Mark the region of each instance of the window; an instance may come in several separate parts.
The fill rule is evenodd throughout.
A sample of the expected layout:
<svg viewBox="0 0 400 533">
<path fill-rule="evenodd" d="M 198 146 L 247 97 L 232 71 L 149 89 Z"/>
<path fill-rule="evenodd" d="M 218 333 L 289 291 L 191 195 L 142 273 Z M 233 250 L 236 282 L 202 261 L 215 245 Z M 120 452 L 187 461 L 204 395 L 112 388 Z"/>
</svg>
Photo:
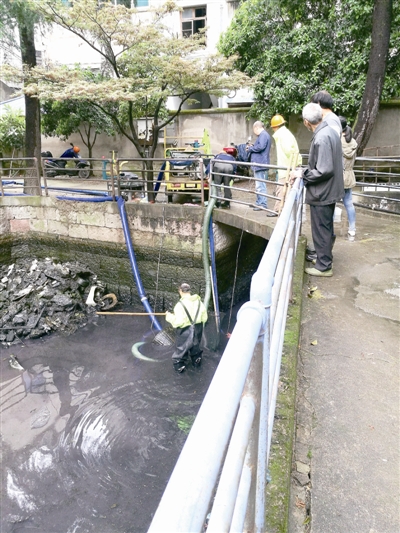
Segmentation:
<svg viewBox="0 0 400 533">
<path fill-rule="evenodd" d="M 189 37 L 194 34 L 197 33 L 206 26 L 206 6 L 191 8 L 184 8 L 182 12 L 182 35 L 185 37 Z"/>
<path fill-rule="evenodd" d="M 135 7 L 147 7 L 149 4 L 149 0 L 100 0 L 99 3 L 100 5 L 105 3 L 105 1 L 111 2 L 114 5 L 122 5 L 128 8 Z"/>
</svg>

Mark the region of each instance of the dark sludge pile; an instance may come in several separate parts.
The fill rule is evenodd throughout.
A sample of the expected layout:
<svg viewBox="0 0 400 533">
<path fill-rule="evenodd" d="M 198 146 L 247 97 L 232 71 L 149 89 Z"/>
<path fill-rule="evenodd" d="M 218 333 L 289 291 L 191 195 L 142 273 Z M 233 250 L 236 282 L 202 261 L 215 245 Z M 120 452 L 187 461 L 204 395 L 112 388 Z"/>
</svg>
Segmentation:
<svg viewBox="0 0 400 533">
<path fill-rule="evenodd" d="M 56 331 L 68 334 L 72 333 L 96 317 L 96 310 L 110 308 L 107 297 L 114 299 L 114 295 L 106 295 L 106 288 L 86 266 L 78 262 L 58 262 L 52 259 L 47 258 L 43 260 L 35 259 L 20 259 L 10 265 L 0 267 L 0 343 L 5 344 L 17 344 L 23 338 L 38 338 Z"/>
</svg>

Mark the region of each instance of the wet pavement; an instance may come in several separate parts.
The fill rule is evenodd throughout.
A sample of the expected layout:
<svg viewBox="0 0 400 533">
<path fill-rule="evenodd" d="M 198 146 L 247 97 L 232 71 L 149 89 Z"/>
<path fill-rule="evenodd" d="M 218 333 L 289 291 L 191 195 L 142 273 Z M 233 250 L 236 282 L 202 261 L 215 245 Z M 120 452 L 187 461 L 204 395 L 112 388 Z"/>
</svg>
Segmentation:
<svg viewBox="0 0 400 533">
<path fill-rule="evenodd" d="M 149 342 L 153 338 L 147 317 L 107 316 L 87 325 L 70 336 L 54 335 L 8 347 L 0 346 L 1 380 L 1 442 L 2 464 L 1 533 L 89 533 L 146 532 L 175 463 L 219 361 L 219 354 L 205 349 L 203 365 L 200 369 L 190 369 L 181 375 L 174 373 L 171 360 L 173 346 L 167 347 Z M 140 352 L 154 361 L 139 360 L 132 355 L 132 344 L 145 340 Z M 24 370 L 13 369 L 8 362 L 11 355 L 16 356 Z"/>
<path fill-rule="evenodd" d="M 346 219 L 335 226 L 337 237 L 334 249 L 333 277 L 327 278 L 305 277 L 299 369 L 296 438 L 290 512 L 290 533 L 400 533 L 400 403 L 399 370 L 400 346 L 399 333 L 400 311 L 400 230 L 398 217 L 373 216 L 357 211 L 357 233 L 354 243 L 347 239 Z M 310 237 L 309 221 L 304 224 L 304 232 Z"/>
</svg>

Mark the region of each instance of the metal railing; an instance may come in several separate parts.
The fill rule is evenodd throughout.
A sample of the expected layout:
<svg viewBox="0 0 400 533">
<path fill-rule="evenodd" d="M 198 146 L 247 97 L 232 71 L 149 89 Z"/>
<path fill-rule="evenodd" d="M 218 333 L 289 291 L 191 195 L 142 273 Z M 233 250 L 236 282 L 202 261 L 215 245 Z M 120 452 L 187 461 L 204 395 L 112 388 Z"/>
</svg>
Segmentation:
<svg viewBox="0 0 400 533">
<path fill-rule="evenodd" d="M 40 175 L 39 162 L 36 158 L 24 157 L 12 158 L 0 158 L 0 192 L 2 196 L 7 195 L 20 195 L 31 194 L 40 195 Z"/>
<path fill-rule="evenodd" d="M 212 381 L 169 481 L 149 529 L 149 533 L 199 533 L 203 531 L 209 514 L 207 533 L 237 532 L 246 530 L 258 533 L 264 532 L 265 500 L 265 488 L 279 378 L 286 319 L 291 290 L 293 266 L 301 227 L 302 195 L 302 182 L 298 179 L 287 195 L 285 204 L 259 266 L 252 278 L 250 300 L 240 308 L 236 324 Z"/>
<path fill-rule="evenodd" d="M 221 202 L 227 202 L 231 204 L 250 206 L 255 204 L 257 196 L 263 197 L 268 204 L 268 199 L 273 200 L 273 204 L 280 199 L 276 194 L 276 188 L 285 188 L 285 185 L 276 181 L 275 176 L 277 170 L 282 170 L 287 171 L 287 167 L 283 167 L 270 164 L 267 165 L 241 162 L 232 162 L 237 168 L 237 173 L 216 172 L 214 167 L 217 162 L 230 164 L 230 161 L 222 160 L 212 160 L 210 163 L 210 172 L 211 180 L 214 186 L 209 197 L 215 198 L 219 204 Z M 251 168 L 256 166 L 260 170 L 265 170 L 269 178 L 264 180 L 253 176 Z M 230 180 L 230 184 L 220 185 L 215 184 L 215 175 L 217 174 Z M 266 186 L 267 192 L 257 192 L 256 187 L 258 182 L 264 182 Z M 275 209 L 261 207 L 259 208 L 267 213 L 278 214 Z M 224 196 L 227 188 L 230 192 L 231 198 Z"/>
<path fill-rule="evenodd" d="M 364 157 L 356 157 L 354 168 L 356 180 L 356 184 L 353 190 L 353 204 L 358 207 L 371 210 L 395 214 L 400 214 L 400 157 Z M 307 161 L 308 155 L 302 154 L 303 160 Z"/>
<path fill-rule="evenodd" d="M 186 159 L 182 158 L 175 160 L 172 158 L 123 158 L 115 160 L 116 180 L 115 185 L 118 192 L 123 194 L 129 184 L 121 174 L 121 165 L 125 165 L 123 173 L 132 173 L 138 176 L 138 183 L 143 183 L 143 189 L 151 202 L 160 197 L 170 203 L 174 202 L 179 203 L 187 201 L 189 199 L 202 205 L 208 200 L 208 182 L 204 175 L 205 167 L 205 161 L 199 157 L 191 157 L 188 155 Z"/>
</svg>

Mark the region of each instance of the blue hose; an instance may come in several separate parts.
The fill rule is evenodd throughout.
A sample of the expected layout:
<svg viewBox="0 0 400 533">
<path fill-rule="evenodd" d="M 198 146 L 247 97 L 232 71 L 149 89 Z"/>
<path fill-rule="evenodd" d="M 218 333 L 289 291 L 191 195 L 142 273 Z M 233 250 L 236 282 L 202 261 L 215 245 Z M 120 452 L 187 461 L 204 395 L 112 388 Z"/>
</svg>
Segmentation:
<svg viewBox="0 0 400 533">
<path fill-rule="evenodd" d="M 146 312 L 151 313 L 153 312 L 146 295 L 141 279 L 132 243 L 125 207 L 125 202 L 122 197 L 118 197 L 117 203 L 119 210 L 128 253 L 131 266 L 137 287 L 138 293 Z M 152 325 L 159 333 L 163 329 L 154 315 L 149 315 Z"/>
<path fill-rule="evenodd" d="M 111 201 L 114 199 L 110 196 L 101 197 L 89 198 L 86 197 L 82 198 L 76 197 L 60 196 L 55 197 L 59 200 L 77 201 L 82 202 L 100 202 Z"/>
<path fill-rule="evenodd" d="M 66 191 L 96 196 L 106 197 L 110 196 L 108 192 L 104 191 L 92 191 L 76 189 L 57 187 L 47 187 L 48 190 L 53 190 Z M 42 186 L 40 187 L 43 189 L 46 187 Z"/>
<path fill-rule="evenodd" d="M 32 196 L 24 193 L 4 193 L 4 196 Z M 0 191 L 0 196 L 2 196 L 2 194 Z"/>
<path fill-rule="evenodd" d="M 156 183 L 154 187 L 154 192 L 158 192 L 162 181 L 164 178 L 164 173 L 166 166 L 166 162 L 164 162 L 161 167 L 158 175 Z"/>
<path fill-rule="evenodd" d="M 153 311 L 148 301 L 141 279 L 132 243 L 130 233 L 128 222 L 125 209 L 125 200 L 121 197 L 117 197 L 117 204 L 119 209 L 120 215 L 130 263 L 137 287 L 138 293 L 142 303 L 147 313 L 153 313 Z M 100 202 L 111 201 L 114 199 L 110 196 L 105 197 L 87 198 L 65 197 L 56 197 L 61 200 L 80 201 L 91 202 Z M 149 315 L 152 325 L 158 332 L 162 332 L 162 328 L 155 316 L 151 314 Z"/>
</svg>

